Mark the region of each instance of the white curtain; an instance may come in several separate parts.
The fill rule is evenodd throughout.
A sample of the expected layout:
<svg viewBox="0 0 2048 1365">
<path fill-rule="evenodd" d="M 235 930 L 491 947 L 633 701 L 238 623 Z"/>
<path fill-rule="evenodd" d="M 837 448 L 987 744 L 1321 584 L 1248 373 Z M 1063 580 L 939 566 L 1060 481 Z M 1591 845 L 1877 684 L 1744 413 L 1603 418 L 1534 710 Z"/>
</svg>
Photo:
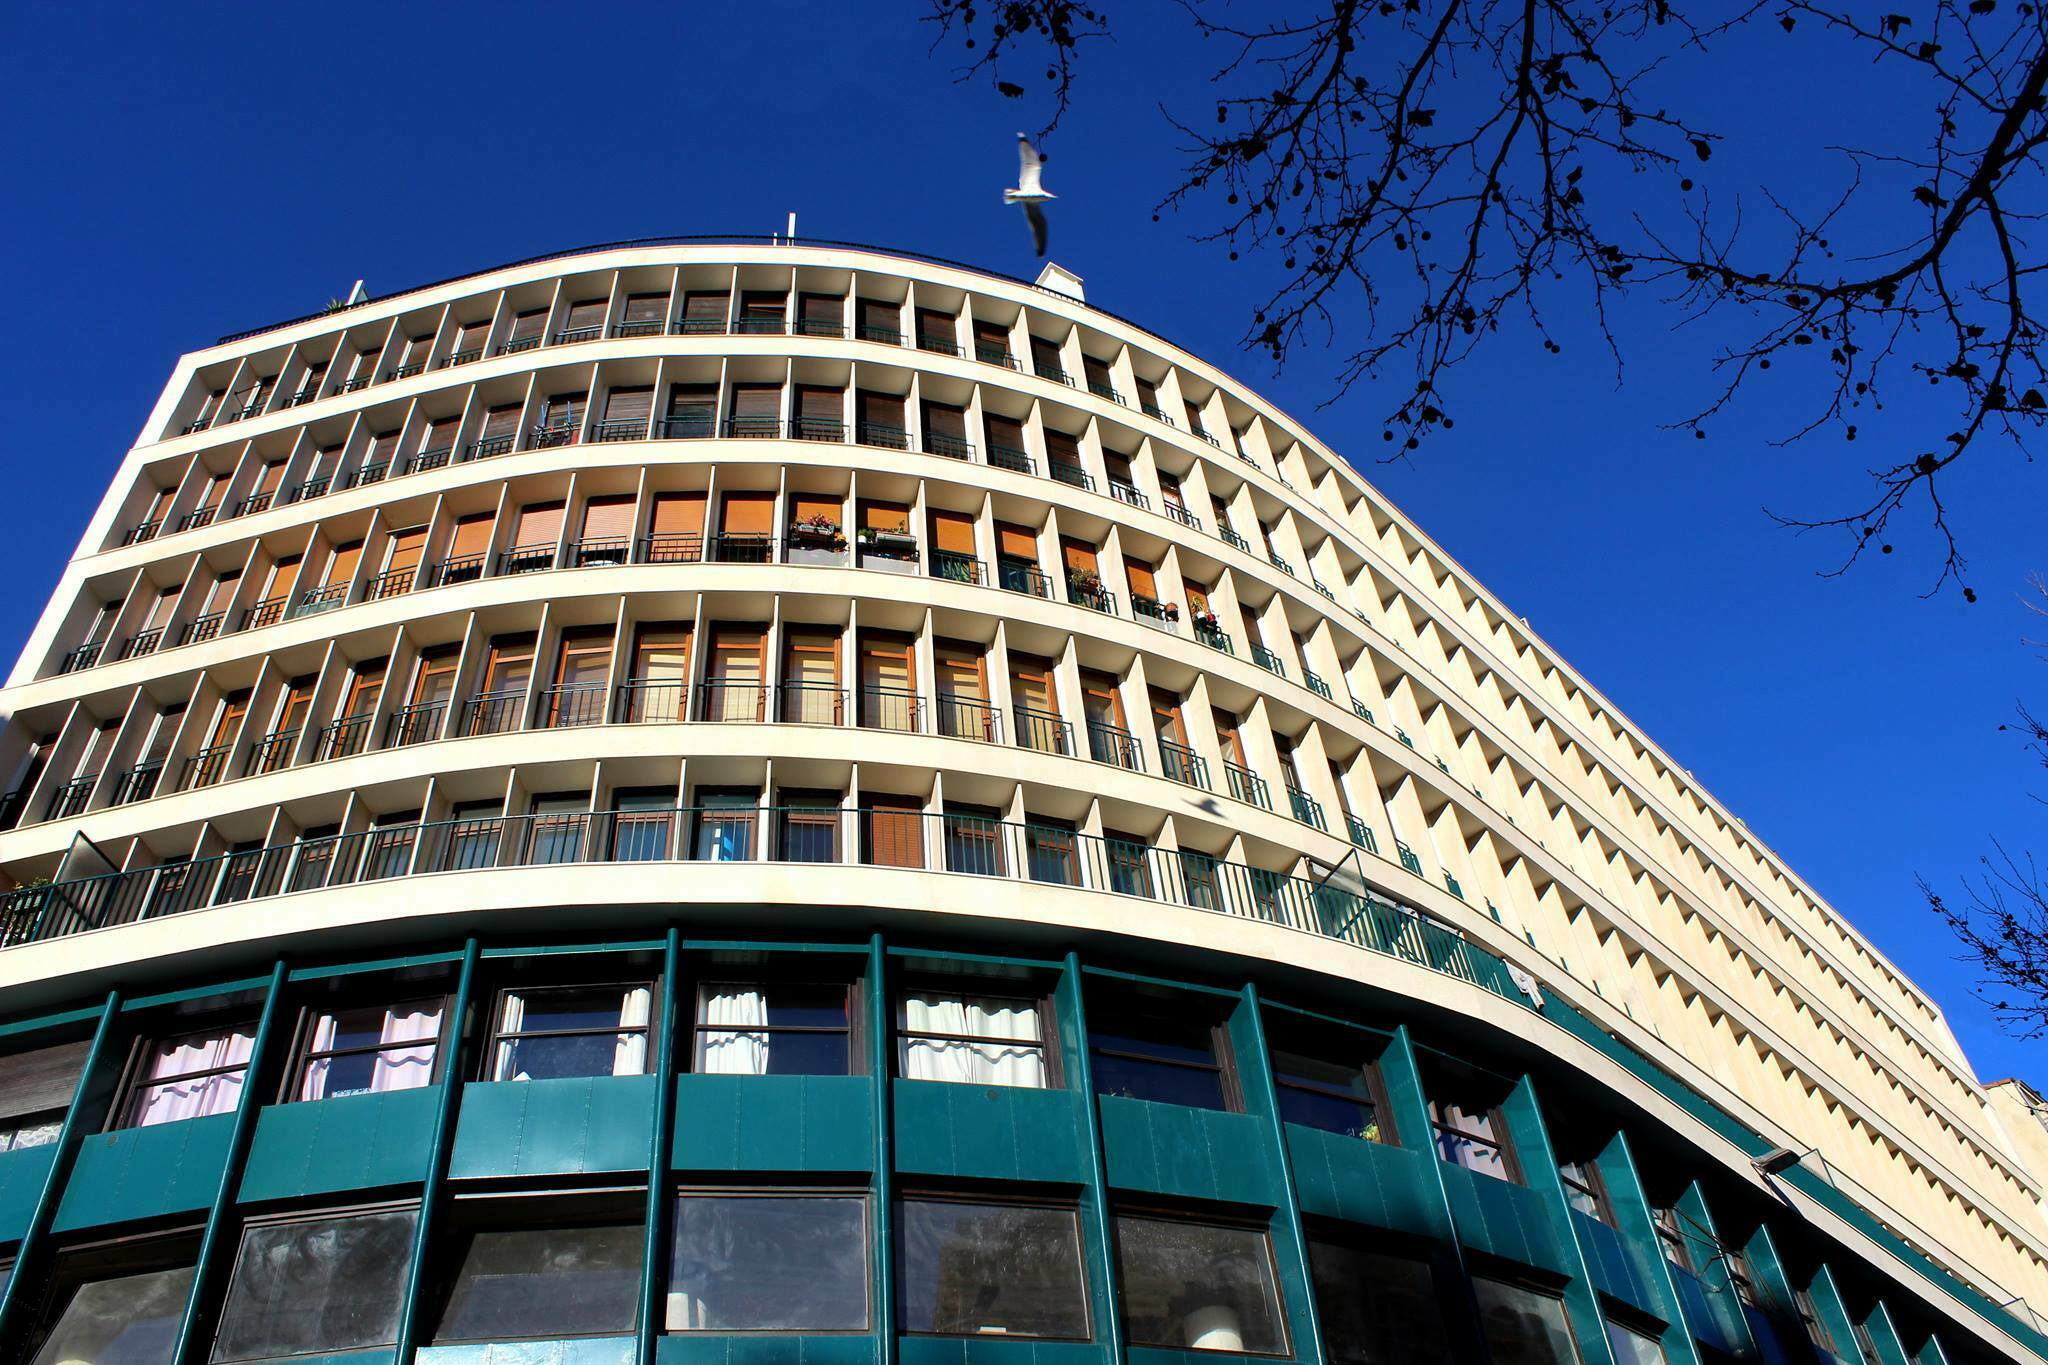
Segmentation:
<svg viewBox="0 0 2048 1365">
<path fill-rule="evenodd" d="M 524 1009 L 523 996 L 509 991 L 504 997 L 498 1029 L 501 1036 L 518 1032 L 523 1024 Z M 516 1044 L 508 1040 L 497 1043 L 498 1053 L 493 1079 L 498 1081 L 515 1080 L 523 1081 L 532 1079 L 524 1073 L 508 1074 Z"/>
<path fill-rule="evenodd" d="M 1046 1077 L 1038 1008 L 1012 1001 L 916 994 L 906 997 L 904 1077 L 910 1079 L 1044 1089 Z M 932 1034 L 965 1035 L 990 1040 L 971 1042 L 926 1036 Z"/>
<path fill-rule="evenodd" d="M 616 1076 L 639 1076 L 646 1072 L 647 1040 L 646 1029 L 650 1021 L 651 991 L 646 986 L 627 990 L 622 1001 L 620 1023 L 622 1028 L 639 1028 L 640 1032 L 620 1035 L 616 1044 L 612 1074 Z"/>
<path fill-rule="evenodd" d="M 370 1089 L 374 1094 L 424 1087 L 431 1081 L 441 1020 L 441 1005 L 436 1002 L 401 1005 L 387 1011 L 380 1033 L 380 1042 L 384 1044 L 422 1043 L 426 1046 L 390 1047 L 377 1054 Z"/>
<path fill-rule="evenodd" d="M 235 1030 L 222 1033 L 194 1035 L 159 1045 L 151 1058 L 143 1097 L 134 1123 L 137 1127 L 233 1111 L 239 1100 L 254 1039 L 251 1032 Z M 182 1080 L 193 1073 L 231 1065 L 245 1069 Z"/>
<path fill-rule="evenodd" d="M 706 1000 L 699 1070 L 708 1074 L 763 1075 L 768 1073 L 769 1035 L 749 1027 L 764 1024 L 767 1018 L 765 997 L 757 990 L 731 989 L 716 992 Z"/>
</svg>

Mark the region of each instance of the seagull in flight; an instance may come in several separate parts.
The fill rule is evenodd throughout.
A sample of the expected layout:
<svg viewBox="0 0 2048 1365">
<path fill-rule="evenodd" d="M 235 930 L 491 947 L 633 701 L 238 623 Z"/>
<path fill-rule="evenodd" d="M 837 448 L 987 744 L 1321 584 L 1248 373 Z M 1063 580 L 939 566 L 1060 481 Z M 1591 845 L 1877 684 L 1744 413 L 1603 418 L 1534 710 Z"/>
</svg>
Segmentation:
<svg viewBox="0 0 2048 1365">
<path fill-rule="evenodd" d="M 1031 228 L 1036 255 L 1042 257 L 1046 254 L 1047 223 L 1041 204 L 1057 197 L 1043 189 L 1041 182 L 1042 166 L 1046 158 L 1035 149 L 1026 135 L 1020 132 L 1018 136 L 1019 159 L 1018 184 L 1015 189 L 1007 189 L 1002 193 L 1005 204 L 1022 205 Z"/>
</svg>

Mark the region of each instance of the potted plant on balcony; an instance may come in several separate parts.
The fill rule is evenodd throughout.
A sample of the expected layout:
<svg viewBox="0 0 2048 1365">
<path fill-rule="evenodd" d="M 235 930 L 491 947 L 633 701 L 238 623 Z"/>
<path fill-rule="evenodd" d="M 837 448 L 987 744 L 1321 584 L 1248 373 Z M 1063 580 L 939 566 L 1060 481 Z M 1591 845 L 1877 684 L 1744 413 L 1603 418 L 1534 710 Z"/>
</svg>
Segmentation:
<svg viewBox="0 0 2048 1365">
<path fill-rule="evenodd" d="M 1208 631 L 1215 631 L 1218 627 L 1218 619 L 1214 610 L 1205 606 L 1191 610 L 1191 619 L 1196 627 Z"/>
<path fill-rule="evenodd" d="M 1067 575 L 1067 581 L 1071 592 L 1082 597 L 1098 597 L 1102 591 L 1102 578 L 1096 570 L 1080 568 L 1070 568 Z"/>
<path fill-rule="evenodd" d="M 840 524 L 825 513 L 819 512 L 794 523 L 791 528 L 792 538 L 801 541 L 814 548 L 822 548 L 836 551 L 845 549 L 846 542 Z"/>
</svg>

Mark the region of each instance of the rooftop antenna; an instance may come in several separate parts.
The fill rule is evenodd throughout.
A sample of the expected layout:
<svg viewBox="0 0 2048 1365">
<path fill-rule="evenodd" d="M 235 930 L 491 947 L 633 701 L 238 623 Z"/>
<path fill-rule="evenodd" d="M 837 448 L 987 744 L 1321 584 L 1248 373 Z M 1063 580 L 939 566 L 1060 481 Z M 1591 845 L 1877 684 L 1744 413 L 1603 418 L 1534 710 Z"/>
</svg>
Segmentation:
<svg viewBox="0 0 2048 1365">
<path fill-rule="evenodd" d="M 787 223 L 785 237 L 786 242 L 792 243 L 796 240 L 797 217 L 795 211 L 790 211 L 787 216 Z"/>
<path fill-rule="evenodd" d="M 367 302 L 369 297 L 362 279 L 358 279 L 354 284 L 345 302 L 345 306 L 353 306 L 360 303 Z"/>
</svg>

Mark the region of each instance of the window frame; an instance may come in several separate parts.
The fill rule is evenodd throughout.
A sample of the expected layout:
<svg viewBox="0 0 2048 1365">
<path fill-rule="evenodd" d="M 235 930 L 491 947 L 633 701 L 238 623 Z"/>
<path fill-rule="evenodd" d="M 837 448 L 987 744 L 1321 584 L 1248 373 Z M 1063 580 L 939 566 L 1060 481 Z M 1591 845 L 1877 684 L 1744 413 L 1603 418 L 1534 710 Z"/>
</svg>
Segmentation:
<svg viewBox="0 0 2048 1365">
<path fill-rule="evenodd" d="M 1476 1286 L 1481 1283 L 1489 1283 L 1556 1302 L 1574 1357 L 1565 1365 L 1586 1365 L 1585 1349 L 1565 1300 L 1563 1287 L 1532 1279 L 1525 1274 L 1516 1274 L 1508 1266 L 1494 1266 L 1475 1271 L 1467 1277 L 1476 1300 Z M 1484 1313 L 1482 1309 L 1473 1322 L 1482 1343 L 1490 1353 L 1493 1345 L 1484 1338 Z M 1603 1346 L 1605 1338 L 1603 1313 Z"/>
<path fill-rule="evenodd" d="M 1114 1001 L 1106 1011 L 1085 1004 L 1088 1036 L 1084 1041 L 1091 1059 L 1099 1055 L 1188 1070 L 1214 1071 L 1218 1076 L 1223 1108 L 1212 1112 L 1248 1113 L 1234 1057 L 1227 1016 L 1212 1019 L 1208 1026 L 1213 1068 L 1199 1063 L 1098 1046 L 1094 1039 L 1105 1015 L 1110 1019 L 1172 1020 L 1163 1008 L 1148 1007 L 1148 1001 Z M 1104 1097 L 1097 1087 L 1097 1098 Z M 1174 1103 L 1170 1101 L 1146 1101 L 1161 1103 Z"/>
<path fill-rule="evenodd" d="M 17 1359 L 32 1363 L 45 1348 L 77 1293 L 89 1284 L 190 1267 L 196 1278 L 203 1224 L 183 1223 L 159 1231 L 102 1238 L 62 1247 L 51 1258 L 34 1285 L 28 1336 Z M 19 1271 L 18 1255 L 11 1270 Z"/>
<path fill-rule="evenodd" d="M 301 1207 L 248 1216 L 240 1220 L 233 1252 L 224 1258 L 223 1275 L 203 1360 L 209 1365 L 266 1365 L 328 1354 L 381 1350 L 388 1343 L 376 1343 L 364 1346 L 323 1348 L 319 1351 L 280 1355 L 238 1356 L 223 1359 L 215 1355 L 218 1337 L 227 1320 L 243 1246 L 250 1231 L 270 1227 L 342 1221 L 351 1218 L 406 1212 L 413 1212 L 415 1236 L 423 1208 L 421 1199 L 414 1197 L 333 1206 Z M 402 1303 L 409 1290 L 410 1266 L 400 1275 L 400 1309 L 394 1313 L 394 1338 L 402 1315 Z"/>
<path fill-rule="evenodd" d="M 1267 1060 L 1276 1093 L 1283 1090 L 1294 1090 L 1356 1104 L 1360 1098 L 1331 1084 L 1307 1079 L 1284 1081 L 1278 1059 L 1283 1054 L 1336 1066 L 1354 1064 L 1330 1060 L 1326 1054 L 1321 1055 L 1288 1045 L 1295 1040 L 1285 1026 L 1274 1030 L 1268 1018 Z M 1354 1065 L 1363 1079 L 1373 1120 L 1381 1136 L 1357 1139 L 1395 1147 L 1402 1145 L 1393 1107 L 1378 1057 L 1372 1055 Z"/>
<path fill-rule="evenodd" d="M 243 1088 L 234 1107 L 220 1112 L 233 1114 L 245 1100 L 249 1076 L 260 1058 L 257 1051 L 258 1015 L 245 1009 L 229 1009 L 195 1018 L 191 1026 L 170 1031 L 158 1030 L 138 1031 L 132 1040 L 115 1093 L 115 1102 L 110 1106 L 101 1131 L 107 1133 L 131 1130 L 146 1126 L 133 1122 L 133 1112 L 145 1090 L 175 1082 L 188 1082 L 238 1073 L 243 1076 Z M 152 1046 L 210 1034 L 227 1035 L 245 1029 L 251 1034 L 250 1057 L 238 1064 L 215 1067 L 154 1079 L 148 1077 L 147 1055 Z M 201 1117 L 218 1117 L 212 1113 Z"/>
<path fill-rule="evenodd" d="M 1052 1091 L 1068 1089 L 1062 1058 L 1061 1037 L 1055 1007 L 1056 998 L 1053 984 L 1039 979 L 992 983 L 999 988 L 985 992 L 962 990 L 963 978 L 911 973 L 898 982 L 892 997 L 892 1029 L 894 1079 L 911 1079 L 904 1074 L 909 1042 L 915 1039 L 1018 1047 L 1019 1039 L 910 1030 L 907 1023 L 908 996 L 915 994 L 1027 1004 L 1037 1012 L 1039 1042 L 1035 1045 L 1040 1054 L 1046 1083 L 1037 1089 Z M 1020 989 L 1006 992 L 1001 986 L 1014 986 Z M 1026 989 L 1036 989 L 1037 994 L 1018 993 Z"/>
<path fill-rule="evenodd" d="M 864 998 L 867 981 L 858 972 L 849 976 L 803 969 L 777 971 L 772 968 L 741 976 L 722 975 L 700 977 L 696 982 L 687 1051 L 682 1059 L 685 1075 L 742 1075 L 703 1071 L 703 1035 L 743 1033 L 843 1034 L 847 1042 L 847 1077 L 868 1075 Z M 847 1024 L 843 1030 L 826 1025 L 789 1025 L 761 1024 L 738 1028 L 707 1025 L 703 1014 L 710 995 L 722 988 L 768 992 L 775 987 L 829 986 L 844 985 Z"/>
<path fill-rule="evenodd" d="M 626 1328 L 576 1332 L 554 1329 L 544 1336 L 509 1336 L 441 1338 L 440 1329 L 450 1307 L 473 1239 L 480 1233 L 623 1227 L 644 1235 L 647 1192 L 645 1186 L 608 1185 L 584 1189 L 526 1189 L 456 1193 L 449 1199 L 446 1221 L 435 1236 L 440 1255 L 426 1258 L 432 1269 L 424 1285 L 412 1290 L 433 1312 L 423 1315 L 421 1346 L 449 1346 L 504 1342 L 564 1340 L 599 1340 L 637 1333 L 641 1328 L 639 1294 L 633 1294 L 633 1323 Z M 447 1238 L 463 1237 L 463 1256 L 453 1256 Z M 645 1253 L 642 1245 L 639 1273 L 645 1278 Z"/>
<path fill-rule="evenodd" d="M 312 1045 L 319 1017 L 382 1005 L 386 1010 L 433 1001 L 440 1013 L 440 1024 L 431 1041 L 435 1051 L 427 1086 L 445 1081 L 457 1021 L 453 1018 L 453 992 L 446 990 L 409 996 L 364 984 L 323 1000 L 307 1002 L 299 1008 L 291 1039 L 290 1063 L 281 1079 L 274 1104 L 317 1103 L 300 1097 L 306 1075 L 315 1061 L 421 1047 L 427 1040 L 370 1044 L 316 1052 Z"/>
<path fill-rule="evenodd" d="M 642 978 L 560 979 L 502 984 L 492 990 L 488 1028 L 472 1079 L 489 1083 L 500 1083 L 496 1075 L 499 1044 L 527 1038 L 570 1037 L 618 1037 L 624 1034 L 640 1034 L 645 1046 L 641 1076 L 652 1074 L 656 1065 L 659 1032 L 666 1024 L 660 1017 L 663 984 L 658 973 Z M 648 1021 L 641 1025 L 621 1025 L 610 1028 L 522 1029 L 507 1031 L 502 1028 L 506 998 L 516 994 L 611 990 L 647 990 L 649 999 Z M 532 1084 L 507 1080 L 507 1084 Z"/>
<path fill-rule="evenodd" d="M 1295 1349 L 1287 1300 L 1271 1223 L 1225 1208 L 1208 1207 L 1193 1209 L 1168 1203 L 1140 1201 L 1128 1202 L 1112 1201 L 1109 1210 L 1110 1234 L 1110 1260 L 1113 1268 L 1115 1297 L 1126 1348 L 1166 1350 L 1221 1357 L 1283 1359 L 1292 1357 Z M 1272 1352 L 1251 1351 L 1198 1350 L 1185 1344 L 1139 1342 L 1134 1338 L 1128 1311 L 1122 1225 L 1125 1218 L 1257 1233 L 1263 1242 L 1274 1308 L 1274 1322 L 1280 1338 L 1280 1349 Z"/>
<path fill-rule="evenodd" d="M 683 1183 L 667 1192 L 671 1213 L 669 1246 L 665 1255 L 667 1281 L 663 1294 L 673 1293 L 676 1262 L 674 1240 L 683 1201 L 691 1197 L 729 1199 L 851 1199 L 861 1207 L 863 1236 L 859 1242 L 862 1270 L 864 1325 L 857 1328 L 728 1328 L 710 1329 L 672 1328 L 667 1325 L 665 1306 L 656 1336 L 685 1339 L 722 1337 L 783 1338 L 803 1336 L 852 1337 L 871 1335 L 876 1331 L 878 1298 L 876 1294 L 875 1257 L 877 1223 L 872 1192 L 865 1186 L 833 1184 L 811 1185 L 740 1184 L 728 1185 Z"/>
<path fill-rule="evenodd" d="M 999 1188 L 986 1191 L 937 1187 L 917 1187 L 893 1192 L 891 1215 L 895 1225 L 901 1227 L 903 1205 L 910 1202 L 962 1205 L 985 1208 L 1048 1210 L 1070 1215 L 1084 1332 L 1081 1336 L 1030 1335 L 1010 1332 L 991 1334 L 914 1330 L 898 1325 L 900 1335 L 938 1340 L 994 1340 L 1057 1343 L 1095 1343 L 1097 1328 L 1094 1287 L 1091 1280 L 1087 1234 L 1082 1225 L 1079 1199 Z M 906 1239 L 896 1235 L 894 1250 L 897 1262 L 894 1266 L 899 1300 L 905 1275 L 902 1258 L 906 1253 Z"/>
<path fill-rule="evenodd" d="M 1616 1227 L 1614 1204 L 1604 1176 L 1600 1169 L 1597 1156 L 1591 1156 L 1580 1159 L 1557 1159 L 1558 1177 L 1564 1190 L 1567 1207 L 1610 1227 Z M 1594 1212 L 1588 1215 L 1571 1202 L 1574 1192 L 1584 1195 L 1594 1203 Z M 1576 1167 L 1586 1172 L 1587 1180 L 1584 1184 L 1567 1174 L 1567 1167 Z"/>
</svg>

